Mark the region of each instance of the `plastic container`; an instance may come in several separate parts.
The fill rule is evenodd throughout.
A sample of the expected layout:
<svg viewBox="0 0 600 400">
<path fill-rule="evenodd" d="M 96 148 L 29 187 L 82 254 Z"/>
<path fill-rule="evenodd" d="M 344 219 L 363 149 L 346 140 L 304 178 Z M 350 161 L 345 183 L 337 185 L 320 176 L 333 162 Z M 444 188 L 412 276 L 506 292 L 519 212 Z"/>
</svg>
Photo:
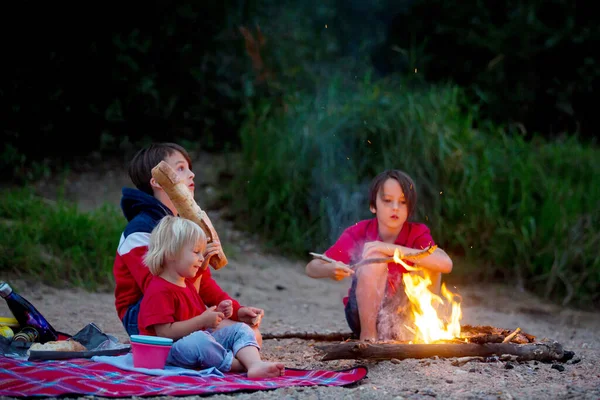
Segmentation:
<svg viewBox="0 0 600 400">
<path fill-rule="evenodd" d="M 168 355 L 172 345 L 173 341 L 172 339 L 154 336 L 138 335 L 131 335 L 130 339 L 133 356 L 133 363 L 135 368 L 164 369 Z"/>
</svg>

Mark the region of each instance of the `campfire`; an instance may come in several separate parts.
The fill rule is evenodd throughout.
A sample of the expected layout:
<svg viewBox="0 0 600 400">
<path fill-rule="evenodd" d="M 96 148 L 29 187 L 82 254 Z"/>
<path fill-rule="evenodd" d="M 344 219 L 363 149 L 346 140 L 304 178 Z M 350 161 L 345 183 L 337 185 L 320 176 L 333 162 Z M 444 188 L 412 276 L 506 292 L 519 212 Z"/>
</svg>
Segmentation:
<svg viewBox="0 0 600 400">
<path fill-rule="evenodd" d="M 412 267 L 402 261 L 400 251 L 396 250 L 393 257 L 393 261 L 403 266 L 409 273 L 403 274 L 403 281 L 410 308 L 407 322 L 412 322 L 414 326 L 405 325 L 405 327 L 414 333 L 414 338 L 410 343 L 434 343 L 441 340 L 450 340 L 459 338 L 461 331 L 460 320 L 462 315 L 460 303 L 454 300 L 457 296 L 446 288 L 445 283 L 440 287 L 443 298 L 429 290 L 432 282 L 428 275 L 420 268 Z M 451 308 L 449 319 L 438 315 L 438 310 L 449 304 Z"/>
<path fill-rule="evenodd" d="M 352 268 L 371 263 L 382 263 L 395 262 L 402 265 L 409 272 L 402 275 L 407 302 L 401 305 L 395 305 L 382 312 L 396 314 L 399 318 L 392 324 L 391 331 L 409 331 L 409 337 L 405 340 L 382 340 L 376 343 L 368 343 L 350 339 L 352 333 L 336 333 L 322 334 L 305 332 L 297 333 L 287 332 L 279 335 L 263 334 L 263 339 L 298 338 L 320 341 L 342 341 L 337 344 L 314 346 L 324 352 L 323 361 L 341 359 L 399 360 L 408 358 L 457 357 L 457 365 L 475 359 L 483 359 L 491 356 L 512 357 L 518 361 L 535 360 L 545 362 L 556 361 L 565 362 L 575 356 L 572 351 L 564 350 L 561 344 L 555 341 L 546 339 L 537 341 L 535 336 L 522 332 L 519 327 L 511 330 L 492 326 L 483 326 L 461 325 L 462 312 L 461 307 L 461 297 L 449 290 L 442 283 L 439 295 L 431 291 L 432 280 L 426 270 L 410 266 L 402 261 L 403 255 L 397 250 L 392 258 L 387 258 L 362 260 L 348 267 Z M 434 246 L 410 256 L 411 260 L 427 256 L 435 250 Z M 309 253 L 314 257 L 330 262 L 335 261 L 318 253 Z"/>
</svg>

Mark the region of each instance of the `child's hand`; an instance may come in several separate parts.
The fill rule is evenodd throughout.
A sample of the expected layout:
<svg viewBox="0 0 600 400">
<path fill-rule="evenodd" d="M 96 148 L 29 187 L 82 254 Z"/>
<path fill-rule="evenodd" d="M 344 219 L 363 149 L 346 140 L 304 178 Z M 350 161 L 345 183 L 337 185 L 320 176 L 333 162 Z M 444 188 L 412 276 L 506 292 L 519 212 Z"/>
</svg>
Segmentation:
<svg viewBox="0 0 600 400">
<path fill-rule="evenodd" d="M 264 315 L 264 310 L 255 307 L 243 306 L 238 311 L 238 318 L 240 322 L 244 322 L 253 327 L 257 327 L 259 326 Z"/>
<path fill-rule="evenodd" d="M 354 270 L 350 269 L 346 264 L 339 262 L 329 263 L 328 265 L 330 269 L 330 278 L 334 280 L 339 281 L 354 274 Z"/>
<path fill-rule="evenodd" d="M 210 259 L 214 256 L 218 254 L 222 249 L 221 245 L 219 241 L 213 241 L 209 243 L 208 243 L 205 250 L 204 254 L 204 260 L 201 266 L 202 271 L 203 270 L 207 268 L 209 264 Z"/>
<path fill-rule="evenodd" d="M 217 307 L 216 311 L 218 311 L 224 314 L 224 318 L 227 319 L 231 317 L 233 313 L 233 309 L 232 302 L 231 300 L 223 300 Z"/>
<path fill-rule="evenodd" d="M 216 306 L 212 306 L 203 312 L 200 316 L 202 320 L 202 325 L 205 329 L 212 328 L 216 328 L 220 323 L 223 320 L 224 316 L 222 312 L 216 310 Z"/>
</svg>

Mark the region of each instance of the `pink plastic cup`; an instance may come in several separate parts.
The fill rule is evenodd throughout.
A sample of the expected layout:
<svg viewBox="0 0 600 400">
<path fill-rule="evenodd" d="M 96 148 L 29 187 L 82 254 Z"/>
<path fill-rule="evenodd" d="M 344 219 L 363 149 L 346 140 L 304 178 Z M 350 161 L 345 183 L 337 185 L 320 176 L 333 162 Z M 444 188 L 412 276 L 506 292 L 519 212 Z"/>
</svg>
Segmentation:
<svg viewBox="0 0 600 400">
<path fill-rule="evenodd" d="M 169 352 L 172 344 L 172 340 L 165 338 L 141 335 L 132 335 L 130 338 L 133 357 L 133 363 L 135 368 L 164 369 Z"/>
</svg>

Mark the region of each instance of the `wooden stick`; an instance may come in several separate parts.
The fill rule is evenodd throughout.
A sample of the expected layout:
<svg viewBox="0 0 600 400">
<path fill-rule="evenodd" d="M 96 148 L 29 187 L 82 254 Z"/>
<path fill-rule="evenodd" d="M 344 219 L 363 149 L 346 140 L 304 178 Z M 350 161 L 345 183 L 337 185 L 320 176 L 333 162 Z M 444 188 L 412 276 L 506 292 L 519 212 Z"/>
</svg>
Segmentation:
<svg viewBox="0 0 600 400">
<path fill-rule="evenodd" d="M 350 264 L 349 268 L 354 269 L 360 266 L 364 265 L 373 264 L 386 263 L 394 262 L 394 258 L 393 257 L 390 257 L 386 258 L 376 258 L 364 259 L 354 264 Z"/>
<path fill-rule="evenodd" d="M 505 343 L 502 341 L 506 338 L 504 336 L 497 334 L 482 334 L 478 335 L 475 335 L 467 338 L 468 342 L 473 343 L 479 344 L 490 343 Z"/>
<path fill-rule="evenodd" d="M 384 258 L 376 258 L 364 259 L 354 264 L 347 266 L 351 269 L 354 269 L 360 266 L 364 265 L 380 263 L 387 263 L 394 262 L 394 257 L 386 257 Z M 434 252 L 438 245 L 434 245 L 427 248 L 419 252 L 410 254 L 401 255 L 401 258 L 413 260 L 425 257 Z M 316 258 L 332 263 L 337 261 L 331 258 L 321 254 L 310 252 L 309 254 Z"/>
<path fill-rule="evenodd" d="M 364 259 L 357 263 L 347 266 L 351 269 L 354 269 L 359 266 L 364 265 L 375 263 L 387 263 L 395 261 L 393 258 L 372 258 L 370 259 Z M 312 253 L 308 253 L 314 257 L 330 263 L 339 262 L 335 260 L 322 254 L 315 253 L 311 252 Z"/>
<path fill-rule="evenodd" d="M 307 332 L 286 332 L 281 334 L 273 333 L 266 333 L 262 334 L 263 340 L 268 339 L 282 339 L 295 338 L 307 340 L 324 341 L 344 341 L 352 337 L 352 332 L 333 332 L 329 333 Z"/>
<path fill-rule="evenodd" d="M 416 358 L 414 359 L 429 358 L 436 356 L 448 358 L 457 357 L 478 356 L 483 357 L 495 355 L 510 354 L 518 356 L 516 360 L 523 361 L 533 360 L 544 361 L 562 360 L 565 355 L 562 345 L 556 341 L 548 342 L 541 342 L 530 344 L 496 343 L 476 344 L 467 343 L 463 344 L 372 344 L 364 342 L 347 342 L 328 345 L 314 346 L 318 349 L 325 352 L 322 361 L 342 359 L 350 359 L 389 360 L 393 358 L 400 359 Z"/>
<path fill-rule="evenodd" d="M 502 343 L 507 343 L 511 341 L 521 330 L 520 326 L 519 328 L 518 326 L 512 333 L 505 337 Z"/>
<path fill-rule="evenodd" d="M 455 360 L 451 361 L 451 365 L 456 366 L 461 366 L 471 361 L 477 360 L 478 361 L 484 361 L 485 359 L 484 357 L 478 356 L 469 356 L 465 357 L 460 357 Z"/>
<path fill-rule="evenodd" d="M 467 325 L 461 325 L 461 337 L 466 338 L 469 342 L 482 343 L 486 341 L 481 339 L 482 336 L 486 336 L 491 339 L 497 336 L 501 338 L 499 340 L 486 340 L 500 343 L 511 334 L 511 330 L 490 326 L 474 326 L 466 324 Z M 512 343 L 524 344 L 536 342 L 536 337 L 520 330 L 511 340 Z"/>
<path fill-rule="evenodd" d="M 191 220 L 199 225 L 206 234 L 208 242 L 218 240 L 218 236 L 208 216 L 199 206 L 195 201 L 187 186 L 181 181 L 175 172 L 168 163 L 162 161 L 152 169 L 152 175 L 171 200 L 181 217 Z M 226 265 L 228 261 L 222 250 L 218 253 L 210 258 L 209 263 L 216 271 Z"/>
<path fill-rule="evenodd" d="M 315 253 L 313 252 L 308 253 L 313 256 L 315 258 L 317 258 L 327 262 L 332 263 L 336 262 L 337 261 L 333 259 L 322 254 Z"/>
</svg>

